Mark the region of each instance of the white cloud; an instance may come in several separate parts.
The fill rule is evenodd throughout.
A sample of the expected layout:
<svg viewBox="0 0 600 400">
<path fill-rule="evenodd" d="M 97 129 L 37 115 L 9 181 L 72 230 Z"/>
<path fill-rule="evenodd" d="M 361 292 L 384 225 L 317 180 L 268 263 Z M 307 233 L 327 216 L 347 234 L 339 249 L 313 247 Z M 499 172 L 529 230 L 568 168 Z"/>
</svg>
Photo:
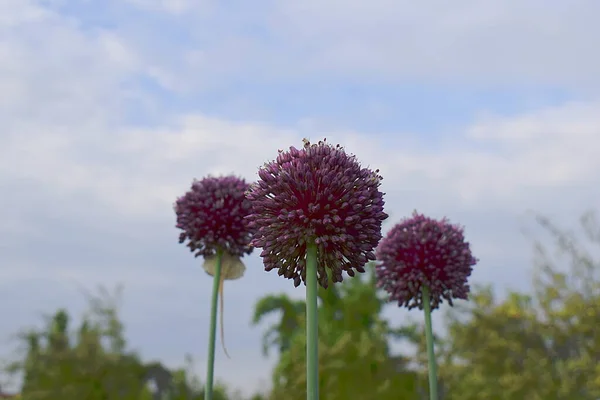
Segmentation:
<svg viewBox="0 0 600 400">
<path fill-rule="evenodd" d="M 211 1 L 201 0 L 203 1 L 180 0 L 125 0 L 129 3 L 146 10 L 162 12 L 166 12 L 177 15 L 187 12 L 199 7 L 209 7 L 212 3 Z"/>
<path fill-rule="evenodd" d="M 517 206 L 511 197 L 521 201 L 518 195 L 524 190 L 545 188 L 559 191 L 596 182 L 599 178 L 600 159 L 595 156 L 595 149 L 599 147 L 600 104 L 588 103 L 551 108 L 527 115 L 511 117 L 488 117 L 465 128 L 465 135 L 453 138 L 434 153 L 411 147 L 388 148 L 383 138 L 370 137 L 369 133 L 321 132 L 317 129 L 307 136 L 317 140 L 325 135 L 332 142 L 341 142 L 350 151 L 356 153 L 363 162 L 383 171 L 386 186 L 421 191 L 442 191 L 467 203 L 495 201 L 500 195 L 507 208 Z M 92 190 L 99 197 L 127 208 L 123 196 L 139 197 L 136 205 L 153 198 L 160 202 L 155 205 L 163 207 L 168 198 L 172 199 L 176 188 L 181 189 L 181 182 L 207 174 L 238 173 L 251 180 L 263 162 L 275 157 L 277 149 L 293 145 L 299 146 L 302 135 L 292 128 L 282 129 L 258 123 L 230 122 L 198 115 L 187 115 L 156 129 L 122 128 L 116 135 L 109 134 L 80 137 L 67 127 L 60 133 L 52 134 L 45 130 L 25 136 L 17 135 L 3 147 L 6 153 L 15 155 L 6 162 L 19 167 L 13 174 L 28 172 L 26 176 L 57 188 L 66 187 L 75 190 Z M 89 151 L 90 144 L 101 160 L 112 159 L 115 163 L 103 164 L 79 158 L 80 151 Z"/>
<path fill-rule="evenodd" d="M 230 84 L 242 80 L 250 82 L 265 82 L 312 79 L 324 81 L 359 80 L 363 82 L 464 84 L 486 86 L 521 85 L 530 86 L 545 85 L 582 91 L 597 90 L 600 86 L 597 71 L 600 67 L 600 55 L 595 50 L 600 31 L 595 17 L 600 10 L 600 5 L 593 0 L 582 0 L 568 3 L 537 0 L 525 3 L 515 0 L 478 2 L 470 0 L 426 2 L 378 0 L 370 1 L 309 0 L 301 2 L 287 0 L 253 5 L 238 4 L 235 9 L 222 5 L 215 5 L 195 19 L 182 14 L 171 22 L 179 27 L 184 26 L 189 34 L 184 40 L 186 45 L 166 44 L 155 34 L 162 31 L 159 25 L 145 32 L 147 45 L 144 53 L 148 63 L 153 65 L 153 74 L 169 87 L 182 91 Z M 169 58 L 156 57 L 157 48 L 170 53 Z"/>
<path fill-rule="evenodd" d="M 122 112 L 123 101 L 133 95 L 125 84 L 139 66 L 136 54 L 117 36 L 106 30 L 86 30 L 74 18 L 68 18 L 48 9 L 37 6 L 35 2 L 19 1 L 2 15 L 6 22 L 0 26 L 0 85 L 3 95 L 0 101 L 0 115 L 6 131 L 26 134 L 33 121 L 39 124 L 43 121 L 51 125 L 49 129 L 56 130 L 77 120 L 84 135 L 90 126 L 96 126 L 100 123 L 108 124 L 118 118 Z"/>
<path fill-rule="evenodd" d="M 235 9 L 223 3 L 156 0 L 128 0 L 140 9 L 153 11 L 161 17 L 141 22 L 137 18 L 120 19 L 115 29 L 121 34 L 123 42 L 137 49 L 148 76 L 167 89 L 184 93 L 247 82 L 258 83 L 285 82 L 290 80 L 353 81 L 386 83 L 463 84 L 485 86 L 523 85 L 528 86 L 542 85 L 588 92 L 600 89 L 600 80 L 596 72 L 600 67 L 600 56 L 595 48 L 600 31 L 595 19 L 600 7 L 594 0 L 580 0 L 574 3 L 530 1 L 526 5 L 516 0 L 480 2 L 461 0 L 449 4 L 442 1 L 427 2 L 376 0 L 368 2 L 331 0 L 298 2 L 287 0 L 257 4 L 236 4 Z M 122 3 L 110 3 L 116 17 Z"/>
<path fill-rule="evenodd" d="M 354 1 L 324 0 L 326 1 L 277 2 L 277 7 L 270 20 L 276 37 L 281 37 L 294 57 L 293 64 L 315 71 L 325 70 L 336 74 L 359 75 L 368 80 L 376 78 L 371 74 L 378 74 L 384 80 L 420 79 L 488 83 L 511 83 L 585 86 L 600 83 L 595 73 L 600 63 L 600 57 L 593 51 L 595 39 L 600 33 L 594 16 L 598 10 L 598 4 L 591 0 L 572 3 L 533 1 L 525 3 L 514 0 L 480 2 L 465 0 L 449 3 L 442 1 L 426 2 L 378 0 L 368 2 Z"/>
<path fill-rule="evenodd" d="M 38 21 L 46 15 L 47 11 L 40 7 L 36 6 L 34 1 L 22 0 L 5 0 L 0 5 L 0 27 L 11 27 L 20 24 Z"/>
<path fill-rule="evenodd" d="M 590 102 L 586 103 L 568 103 L 563 106 L 543 109 L 533 113 L 509 118 L 489 118 L 469 128 L 466 135 L 480 143 L 484 143 L 503 156 L 506 170 L 502 184 L 506 186 L 513 185 L 517 179 L 521 184 L 513 189 L 516 191 L 526 186 L 559 187 L 579 186 L 594 184 L 600 177 L 597 171 L 600 166 L 600 161 L 595 155 L 595 149 L 600 147 L 600 113 L 600 103 Z"/>
</svg>

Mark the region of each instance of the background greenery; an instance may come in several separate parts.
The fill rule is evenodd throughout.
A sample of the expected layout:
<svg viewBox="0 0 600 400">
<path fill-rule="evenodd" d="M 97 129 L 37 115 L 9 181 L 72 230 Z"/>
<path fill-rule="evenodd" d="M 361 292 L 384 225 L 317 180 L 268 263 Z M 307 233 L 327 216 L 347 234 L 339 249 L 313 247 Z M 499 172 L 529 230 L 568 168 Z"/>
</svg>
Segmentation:
<svg viewBox="0 0 600 400">
<path fill-rule="evenodd" d="M 600 243 L 600 225 L 591 212 L 581 217 L 581 231 L 574 233 L 563 232 L 541 216 L 537 221 L 554 239 L 550 246 L 534 242 L 535 259 L 530 292 L 495 293 L 491 286 L 474 287 L 470 302 L 460 302 L 447 314 L 443 334 L 436 337 L 442 400 L 511 400 L 518 399 L 541 400 L 597 400 L 600 396 L 600 262 L 596 256 Z M 89 310 L 81 326 L 72 326 L 68 310 L 57 310 L 45 323 L 43 329 L 20 332 L 23 356 L 7 365 L 6 373 L 23 376 L 21 398 L 30 400 L 203 399 L 202 383 L 191 372 L 191 361 L 182 369 L 170 370 L 157 362 L 145 363 L 129 349 L 117 311 L 117 294 L 100 291 L 98 295 L 89 297 Z M 386 297 L 376 289 L 372 269 L 360 279 L 349 279 L 320 292 L 320 397 L 327 400 L 368 399 L 426 399 L 426 358 L 421 324 L 409 323 L 393 327 L 382 315 Z M 272 392 L 245 397 L 221 384 L 216 400 L 292 400 L 305 398 L 305 342 L 303 321 L 304 303 L 280 294 L 270 294 L 257 301 L 253 322 L 257 326 L 267 314 L 278 313 L 278 322 L 265 330 L 263 345 L 263 353 L 275 352 L 279 361 L 272 371 Z M 390 349 L 391 340 L 405 341 L 416 350 L 410 354 L 393 354 Z"/>
</svg>

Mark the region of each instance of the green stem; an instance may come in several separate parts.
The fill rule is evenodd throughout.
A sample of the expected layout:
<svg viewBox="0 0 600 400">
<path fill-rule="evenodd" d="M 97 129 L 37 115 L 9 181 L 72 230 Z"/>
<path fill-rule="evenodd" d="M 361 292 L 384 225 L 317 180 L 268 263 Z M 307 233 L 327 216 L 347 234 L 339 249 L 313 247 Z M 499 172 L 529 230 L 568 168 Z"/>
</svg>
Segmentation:
<svg viewBox="0 0 600 400">
<path fill-rule="evenodd" d="M 430 400 L 439 400 L 438 393 L 437 367 L 434 349 L 432 324 L 431 315 L 431 310 L 429 288 L 426 286 L 422 286 L 422 298 L 425 317 L 425 329 L 427 348 L 428 362 L 429 384 Z"/>
<path fill-rule="evenodd" d="M 222 250 L 218 249 L 217 252 L 215 271 L 213 278 L 213 285 L 211 303 L 211 310 L 209 332 L 209 336 L 207 369 L 205 387 L 205 393 L 204 400 L 212 400 L 213 396 L 214 365 L 215 355 L 216 328 L 217 312 L 217 304 L 221 271 L 222 255 Z"/>
<path fill-rule="evenodd" d="M 307 360 L 306 364 L 307 372 L 307 400 L 318 400 L 319 396 L 318 373 L 318 319 L 317 296 L 317 246 L 313 243 L 307 244 L 306 267 L 306 313 L 307 345 Z"/>
</svg>

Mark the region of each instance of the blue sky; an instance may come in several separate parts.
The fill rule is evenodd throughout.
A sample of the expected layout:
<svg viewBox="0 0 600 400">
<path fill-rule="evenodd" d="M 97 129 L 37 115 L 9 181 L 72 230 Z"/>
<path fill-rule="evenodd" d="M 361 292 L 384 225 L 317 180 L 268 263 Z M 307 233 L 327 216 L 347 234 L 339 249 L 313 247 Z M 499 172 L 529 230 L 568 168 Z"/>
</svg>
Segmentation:
<svg viewBox="0 0 600 400">
<path fill-rule="evenodd" d="M 596 18 L 600 5 L 592 0 L 574 2 L 497 0 L 416 3 L 402 0 L 345 1 L 331 0 L 244 2 L 169 0 L 7 0 L 0 5 L 0 211 L 0 311 L 5 322 L 0 329 L 0 354 L 10 354 L 14 344 L 7 339 L 17 330 L 38 322 L 40 314 L 66 306 L 78 316 L 86 304 L 80 290 L 124 284 L 123 313 L 131 346 L 148 359 L 160 358 L 171 365 L 181 364 L 188 351 L 198 360 L 197 371 L 203 375 L 210 281 L 184 246 L 178 244 L 172 202 L 187 190 L 193 178 L 213 174 L 235 173 L 253 181 L 257 167 L 276 156 L 277 149 L 300 144 L 303 137 L 341 143 L 364 163 L 382 171 L 391 226 L 414 209 L 463 224 L 474 251 L 481 260 L 472 278 L 475 283 L 493 283 L 500 293 L 508 288 L 528 289 L 531 276 L 531 241 L 521 231 L 533 227 L 529 209 L 548 215 L 566 227 L 573 227 L 582 212 L 595 206 L 600 195 L 600 54 L 595 50 L 600 34 Z M 259 340 L 266 326 L 249 327 L 253 303 L 264 293 L 285 292 L 301 298 L 303 291 L 263 269 L 257 255 L 248 256 L 246 278 L 226 284 L 226 336 L 232 361 L 217 353 L 217 377 L 247 392 L 269 384 L 273 359 L 262 359 Z M 398 324 L 407 315 L 392 308 L 385 312 Z"/>
</svg>

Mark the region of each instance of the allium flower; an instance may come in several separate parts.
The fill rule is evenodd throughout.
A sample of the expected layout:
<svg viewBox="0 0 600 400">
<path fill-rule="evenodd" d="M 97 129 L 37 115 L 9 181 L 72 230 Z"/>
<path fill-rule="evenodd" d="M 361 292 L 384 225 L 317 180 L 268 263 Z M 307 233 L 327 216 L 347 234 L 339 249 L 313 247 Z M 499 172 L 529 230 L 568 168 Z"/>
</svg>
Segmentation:
<svg viewBox="0 0 600 400">
<path fill-rule="evenodd" d="M 469 291 L 468 279 L 477 260 L 471 253 L 469 243 L 465 241 L 462 227 L 450 224 L 445 217 L 440 222 L 415 212 L 412 217 L 396 225 L 381 242 L 376 253 L 379 263 L 376 268 L 379 285 L 389 293 L 392 301 L 397 301 L 400 306 L 405 306 L 410 309 L 416 307 L 422 308 L 422 290 L 425 284 L 429 290 L 431 309 L 436 309 L 445 298 L 451 306 L 453 299 L 466 299 Z"/>
<path fill-rule="evenodd" d="M 252 211 L 248 218 L 250 225 L 256 232 L 251 242 L 253 246 L 263 248 L 261 255 L 267 272 L 277 268 L 279 275 L 293 280 L 296 287 L 303 281 L 306 285 L 306 255 L 307 243 L 314 242 L 318 250 L 317 273 L 320 286 L 328 287 L 328 278 L 326 270 L 330 269 L 333 282 L 342 282 L 342 272 L 346 271 L 351 276 L 355 276 L 355 271 L 362 272 L 367 261 L 375 259 L 374 250 L 381 238 L 381 224 L 388 216 L 383 210 L 384 206 L 383 193 L 378 190 L 382 177 L 375 171 L 361 167 L 355 156 L 346 154 L 342 146 L 332 146 L 322 141 L 312 145 L 306 139 L 302 149 L 291 147 L 288 152 L 280 151 L 277 159 L 267 164 L 259 170 L 259 180 L 248 190 L 247 197 L 252 203 Z"/>
<path fill-rule="evenodd" d="M 231 256 L 241 257 L 245 254 L 250 254 L 253 250 L 250 245 L 251 231 L 245 218 L 250 210 L 250 203 L 245 197 L 245 192 L 249 186 L 244 180 L 233 176 L 224 177 L 208 177 L 199 181 L 194 180 L 191 190 L 177 200 L 174 207 L 177 218 L 177 227 L 183 231 L 179 237 L 179 242 L 182 243 L 188 240 L 187 245 L 196 257 L 201 255 L 205 257 L 215 256 L 218 247 Z"/>
</svg>

